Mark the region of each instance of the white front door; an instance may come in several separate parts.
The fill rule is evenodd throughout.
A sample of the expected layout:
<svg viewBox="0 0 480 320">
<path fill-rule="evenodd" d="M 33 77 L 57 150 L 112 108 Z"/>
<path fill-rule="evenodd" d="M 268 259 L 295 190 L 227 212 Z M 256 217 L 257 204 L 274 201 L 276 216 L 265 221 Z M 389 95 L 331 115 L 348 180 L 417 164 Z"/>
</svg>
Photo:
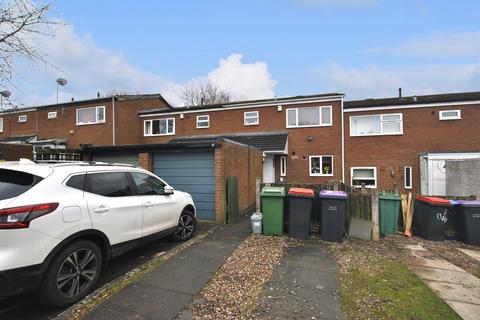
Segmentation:
<svg viewBox="0 0 480 320">
<path fill-rule="evenodd" d="M 263 183 L 274 183 L 275 181 L 275 173 L 274 160 L 274 156 L 272 155 L 267 155 L 265 158 L 263 165 Z"/>
</svg>

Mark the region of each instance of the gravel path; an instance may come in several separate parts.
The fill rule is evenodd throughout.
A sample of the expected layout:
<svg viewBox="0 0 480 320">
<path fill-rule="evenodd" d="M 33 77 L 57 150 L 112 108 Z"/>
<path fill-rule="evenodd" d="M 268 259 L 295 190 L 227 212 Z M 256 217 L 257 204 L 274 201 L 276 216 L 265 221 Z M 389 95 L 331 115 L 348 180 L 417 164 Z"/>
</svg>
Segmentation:
<svg viewBox="0 0 480 320">
<path fill-rule="evenodd" d="M 271 277 L 274 267 L 278 265 L 286 247 L 286 239 L 282 237 L 265 236 L 255 234 L 248 237 L 235 251 L 226 261 L 193 302 L 189 310 L 184 311 L 178 319 L 186 318 L 185 315 L 190 314 L 195 319 L 214 319 L 218 320 L 229 319 L 248 319 L 252 311 L 256 304 L 257 299 L 265 282 Z"/>
</svg>

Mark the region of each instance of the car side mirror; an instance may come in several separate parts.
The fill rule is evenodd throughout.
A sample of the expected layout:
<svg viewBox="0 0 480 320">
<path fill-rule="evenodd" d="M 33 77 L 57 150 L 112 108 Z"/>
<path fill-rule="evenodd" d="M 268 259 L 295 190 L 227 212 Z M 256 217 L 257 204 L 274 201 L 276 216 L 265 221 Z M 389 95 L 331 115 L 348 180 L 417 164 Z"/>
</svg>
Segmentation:
<svg viewBox="0 0 480 320">
<path fill-rule="evenodd" d="M 164 193 L 162 194 L 166 195 L 170 195 L 174 193 L 174 188 L 170 186 L 165 186 L 164 189 Z"/>
</svg>

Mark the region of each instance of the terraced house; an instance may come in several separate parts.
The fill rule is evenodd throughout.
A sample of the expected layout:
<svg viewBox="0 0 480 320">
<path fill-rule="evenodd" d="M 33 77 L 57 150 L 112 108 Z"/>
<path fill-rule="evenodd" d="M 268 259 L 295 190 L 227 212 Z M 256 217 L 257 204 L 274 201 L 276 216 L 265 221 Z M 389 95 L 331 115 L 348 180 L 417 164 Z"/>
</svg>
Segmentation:
<svg viewBox="0 0 480 320">
<path fill-rule="evenodd" d="M 83 153 L 85 159 L 114 162 L 124 162 L 142 166 L 157 173 L 178 188 L 192 193 L 199 206 L 200 218 L 221 221 L 225 191 L 224 176 L 235 176 L 239 178 L 240 210 L 246 210 L 254 202 L 254 182 L 256 177 L 261 177 L 265 183 L 325 183 L 332 180 L 343 181 L 349 185 L 372 187 L 433 195 L 445 195 L 445 179 L 444 164 L 446 160 L 480 158 L 480 130 L 477 124 L 480 119 L 480 92 L 446 94 L 346 101 L 343 94 L 335 93 L 235 102 L 213 105 L 173 108 L 159 95 L 140 95 L 90 100 L 28 109 L 2 115 L 3 131 L 0 138 L 7 141 L 25 141 L 45 145 L 52 142 Z"/>
</svg>

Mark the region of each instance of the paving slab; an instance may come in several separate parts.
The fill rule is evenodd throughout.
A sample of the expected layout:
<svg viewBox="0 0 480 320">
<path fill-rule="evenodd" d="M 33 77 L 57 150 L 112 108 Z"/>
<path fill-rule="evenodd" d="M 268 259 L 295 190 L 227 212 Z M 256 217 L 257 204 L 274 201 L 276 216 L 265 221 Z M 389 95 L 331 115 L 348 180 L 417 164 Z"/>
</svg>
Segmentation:
<svg viewBox="0 0 480 320">
<path fill-rule="evenodd" d="M 186 248 L 161 264 L 155 269 L 147 274 L 137 281 L 128 285 L 91 311 L 84 319 L 118 320 L 129 319 L 156 319 L 160 320 L 173 318 L 184 309 L 184 306 L 190 303 L 195 295 L 199 292 L 236 248 L 250 233 L 250 224 L 248 219 L 244 218 L 237 223 L 219 227 L 199 242 Z"/>
<path fill-rule="evenodd" d="M 480 251 L 467 249 L 459 248 L 458 249 L 458 250 L 474 259 L 478 261 L 480 261 Z"/>
<path fill-rule="evenodd" d="M 475 320 L 479 318 L 480 310 L 480 279 L 447 261 L 436 256 L 431 252 L 424 248 L 420 250 L 416 248 L 409 248 L 411 255 L 404 258 L 403 261 L 407 267 L 426 283 L 426 285 L 430 288 L 456 312 L 462 318 L 468 320 Z"/>
<path fill-rule="evenodd" d="M 252 318 L 257 319 L 343 319 L 339 303 L 339 298 L 337 272 L 337 264 L 319 241 L 305 240 L 296 245 L 288 248 L 280 264 L 274 271 L 272 277 L 265 285 L 261 292 L 257 307 L 252 314 Z"/>
</svg>

